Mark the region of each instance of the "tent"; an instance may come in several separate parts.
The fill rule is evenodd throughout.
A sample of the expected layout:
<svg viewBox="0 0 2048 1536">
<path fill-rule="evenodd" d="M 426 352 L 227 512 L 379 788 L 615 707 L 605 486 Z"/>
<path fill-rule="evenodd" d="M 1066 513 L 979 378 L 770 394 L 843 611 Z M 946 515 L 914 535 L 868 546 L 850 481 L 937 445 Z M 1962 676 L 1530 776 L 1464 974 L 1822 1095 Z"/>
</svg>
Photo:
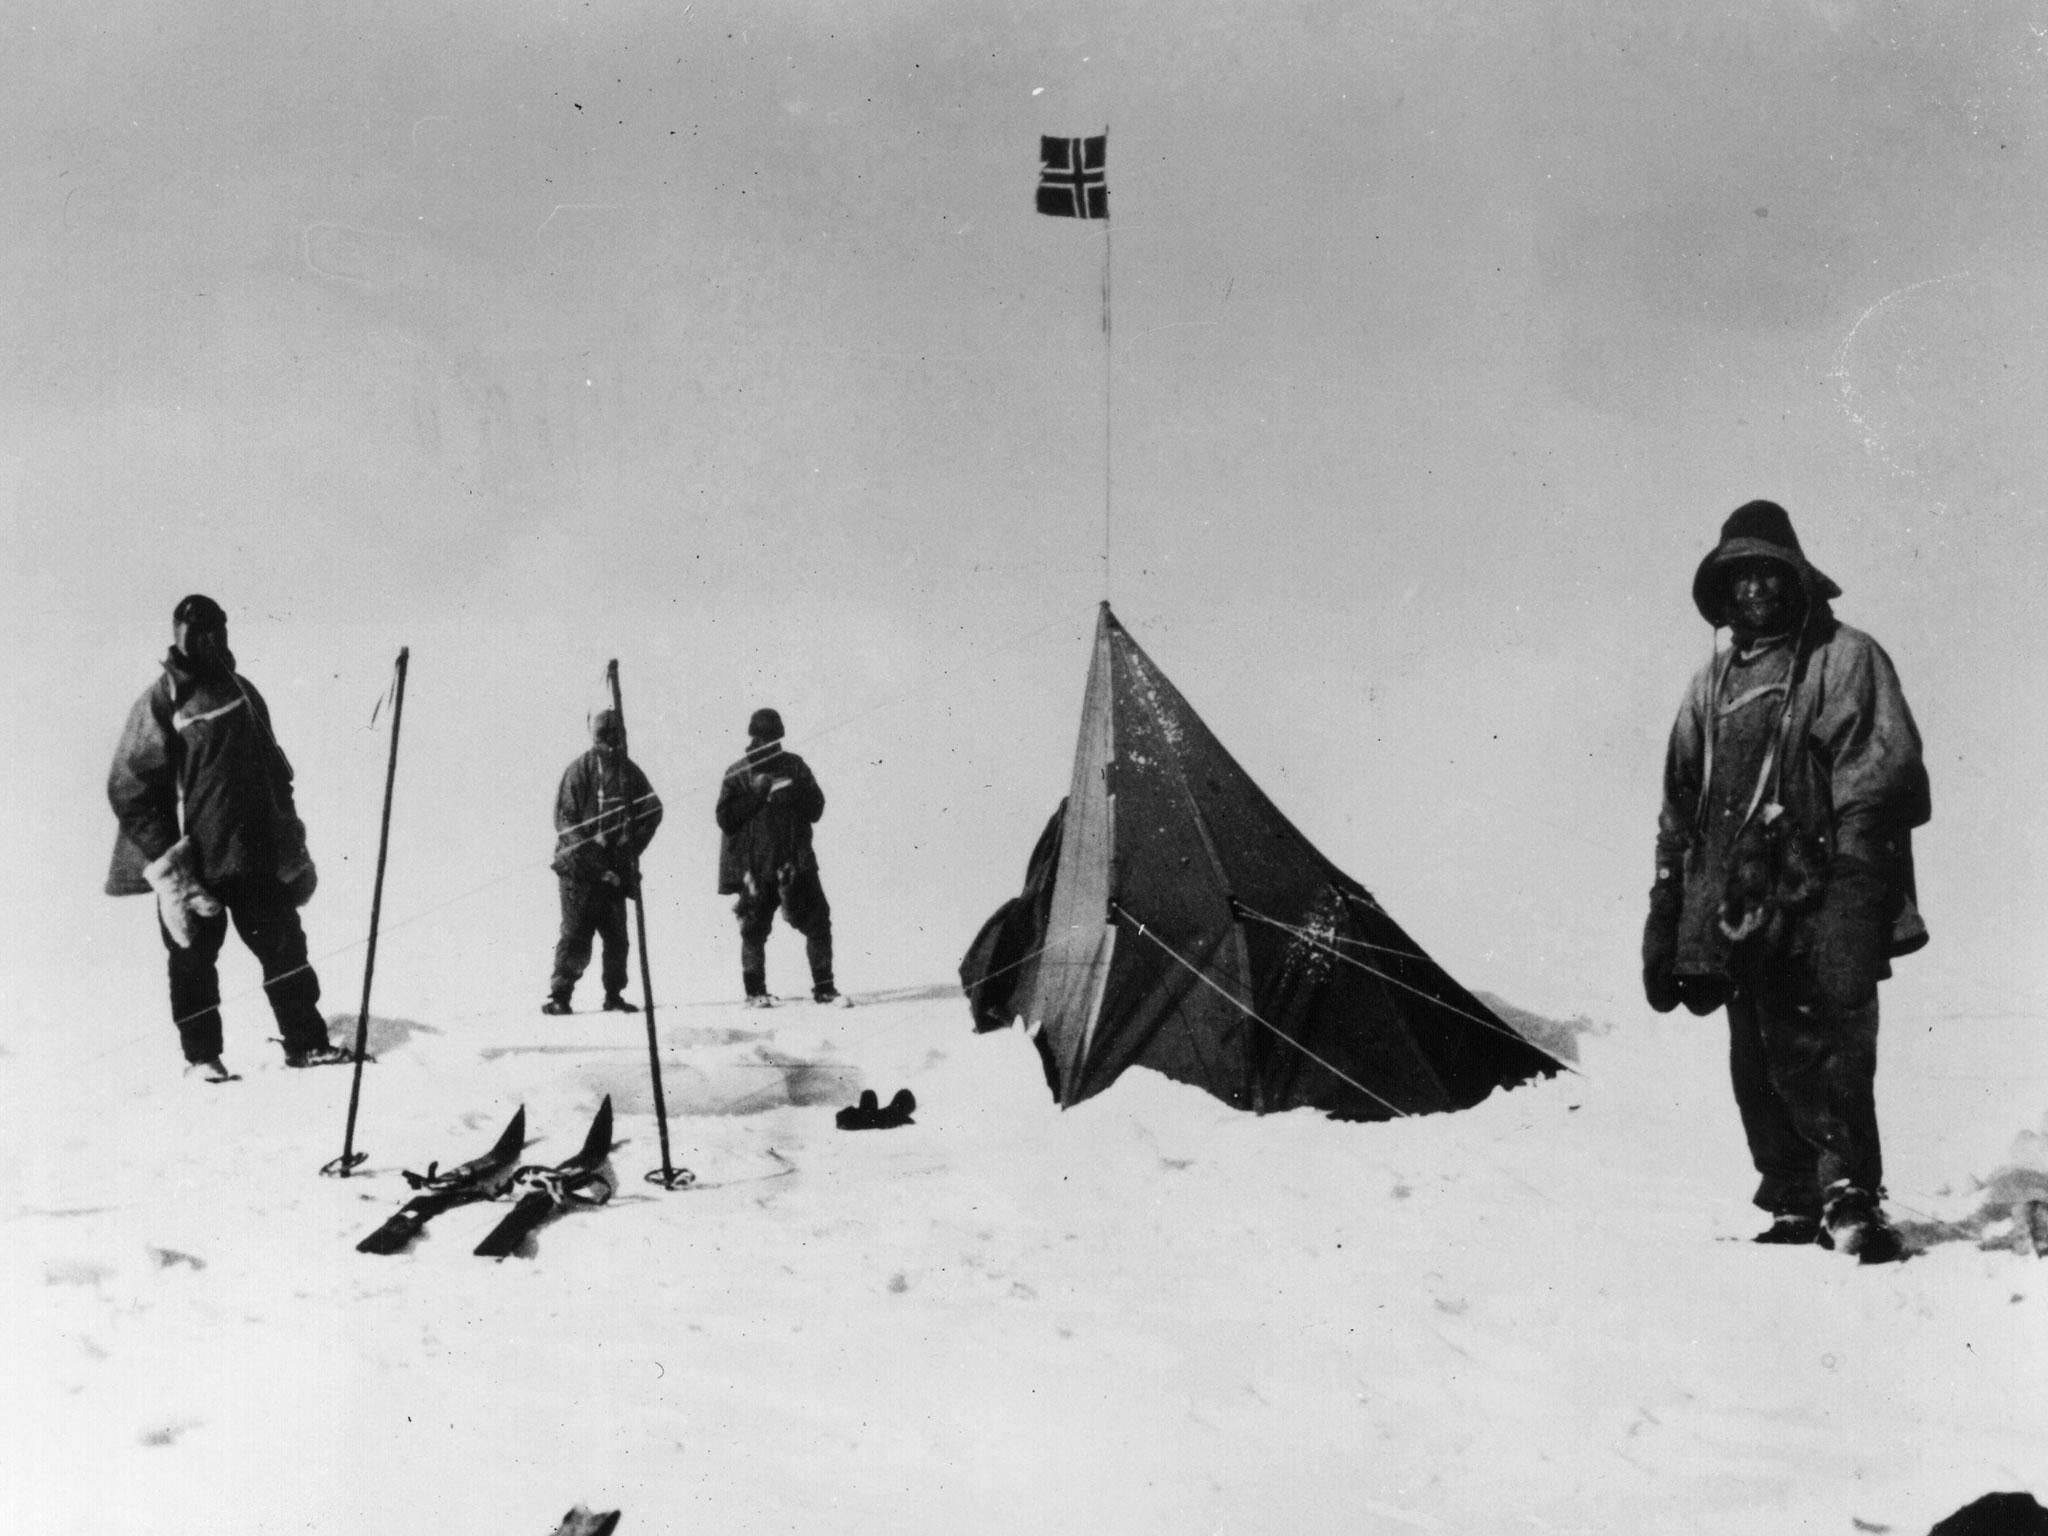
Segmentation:
<svg viewBox="0 0 2048 1536">
<path fill-rule="evenodd" d="M 1256 1113 L 1310 1106 L 1347 1118 L 1381 1119 L 1469 1107 L 1496 1089 L 1555 1072 L 1557 1065 L 1451 978 L 1410 939 L 1366 889 L 1329 862 L 1286 820 L 1103 604 L 1099 614 L 1070 789 L 1031 853 L 1025 889 L 986 921 L 960 966 L 977 1031 L 1024 1025 L 1038 1046 L 1050 1089 L 1064 1108 L 1103 1092 L 1128 1066 L 1146 1066 Z"/>
</svg>

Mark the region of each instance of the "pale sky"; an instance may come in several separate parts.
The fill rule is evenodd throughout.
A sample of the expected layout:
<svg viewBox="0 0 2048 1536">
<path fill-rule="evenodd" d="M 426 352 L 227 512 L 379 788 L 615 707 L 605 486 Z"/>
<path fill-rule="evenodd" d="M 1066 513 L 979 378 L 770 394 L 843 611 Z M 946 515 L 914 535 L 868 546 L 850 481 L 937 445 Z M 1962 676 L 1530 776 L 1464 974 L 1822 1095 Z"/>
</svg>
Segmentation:
<svg viewBox="0 0 2048 1536">
<path fill-rule="evenodd" d="M 650 855 L 650 919 L 674 995 L 736 991 L 729 916 L 714 895 L 710 792 L 754 705 L 776 703 L 831 798 L 819 841 L 850 990 L 944 980 L 1065 788 L 1096 601 L 1104 597 L 1277 803 L 1467 983 L 1546 1011 L 1630 1018 L 1664 732 L 1710 636 L 1689 603 L 1691 570 L 1737 503 L 1772 496 L 1898 666 L 1928 742 L 1937 817 L 1917 842 L 1933 944 L 1893 993 L 1962 1032 L 1970 1011 L 2046 1011 L 2041 579 L 2048 564 L 2048 477 L 2035 443 L 2048 408 L 2048 41 L 2024 4 L 1742 6 L 1214 4 L 16 4 L 0 18 L 0 280 L 0 504 L 10 573 L 9 800 L 24 809 L 2 988 L 41 997 L 109 957 L 157 966 L 142 908 L 97 895 L 113 825 L 101 794 L 107 756 L 187 590 L 222 601 L 245 669 L 269 695 L 328 880 L 308 919 L 319 952 L 363 927 L 385 742 L 368 717 L 400 644 L 414 653 L 387 912 L 410 920 L 389 958 L 392 1009 L 431 1010 L 483 969 L 541 993 L 554 920 L 547 810 L 608 656 L 621 659 L 635 747 L 674 818 Z M 1038 136 L 1109 130 L 1114 352 L 1099 331 L 1104 229 L 1034 214 Z M 1103 569 L 1107 365 L 1113 558 Z"/>
</svg>

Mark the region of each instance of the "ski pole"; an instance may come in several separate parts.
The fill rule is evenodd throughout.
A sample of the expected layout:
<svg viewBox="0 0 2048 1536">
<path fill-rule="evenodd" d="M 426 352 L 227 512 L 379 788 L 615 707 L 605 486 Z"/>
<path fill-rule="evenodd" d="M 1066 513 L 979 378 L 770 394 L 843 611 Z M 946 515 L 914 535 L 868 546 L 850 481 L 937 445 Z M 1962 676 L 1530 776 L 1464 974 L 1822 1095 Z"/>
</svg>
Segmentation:
<svg viewBox="0 0 2048 1536">
<path fill-rule="evenodd" d="M 371 992 L 380 923 L 382 891 L 386 864 L 393 793 L 409 654 L 409 647 L 401 647 L 396 659 L 391 735 L 384 793 L 362 995 L 354 1047 L 353 1072 L 342 1155 L 321 1168 L 321 1173 L 345 1178 L 368 1157 L 366 1152 L 353 1151 L 353 1137 L 357 1118 L 367 1037 Z"/>
<path fill-rule="evenodd" d="M 645 915 L 637 851 L 632 856 L 630 893 L 635 913 L 653 1100 L 657 1120 L 662 1166 L 645 1174 L 646 1181 L 674 1191 L 695 1182 L 695 1175 L 688 1169 L 677 1169 L 672 1162 L 655 1018 L 656 1006 L 652 987 Z M 619 751 L 622 759 L 630 760 L 617 659 L 608 660 L 606 675 L 620 736 Z M 629 796 L 625 834 L 630 842 L 633 811 Z"/>
</svg>

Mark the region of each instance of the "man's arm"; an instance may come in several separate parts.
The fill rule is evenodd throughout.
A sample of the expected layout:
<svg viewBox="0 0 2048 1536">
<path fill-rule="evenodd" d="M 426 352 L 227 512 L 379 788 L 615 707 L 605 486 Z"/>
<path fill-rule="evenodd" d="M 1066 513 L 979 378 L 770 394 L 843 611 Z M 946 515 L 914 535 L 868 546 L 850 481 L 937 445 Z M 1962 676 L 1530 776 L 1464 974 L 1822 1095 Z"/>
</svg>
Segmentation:
<svg viewBox="0 0 2048 1536">
<path fill-rule="evenodd" d="M 1645 998 L 1657 1012 L 1671 1012 L 1683 998 L 1675 973 L 1679 929 L 1684 907 L 1685 856 L 1692 839 L 1697 805 L 1704 787 L 1705 716 L 1701 706 L 1701 682 L 1697 677 L 1679 711 L 1668 741 L 1655 854 L 1655 872 L 1642 939 L 1642 967 Z"/>
<path fill-rule="evenodd" d="M 715 818 L 721 831 L 729 835 L 736 832 L 754 816 L 765 802 L 766 795 L 756 787 L 750 765 L 744 760 L 729 769 L 721 783 L 714 809 Z"/>
<path fill-rule="evenodd" d="M 108 800 L 122 831 L 149 862 L 159 859 L 179 838 L 174 729 L 158 706 L 161 688 L 151 688 L 132 707 L 113 758 L 107 784 Z"/>
<path fill-rule="evenodd" d="M 790 813 L 800 817 L 807 823 L 816 823 L 823 815 L 825 797 L 814 776 L 801 758 L 790 757 L 787 761 L 788 766 L 777 777 L 786 776 L 786 783 L 775 792 L 783 798 Z"/>
<path fill-rule="evenodd" d="M 1919 734 L 1889 656 L 1868 636 L 1852 634 L 1849 643 L 1830 647 L 1824 657 L 1821 700 L 1811 737 L 1826 768 L 1834 820 L 1833 831 L 1837 856 L 1860 860 L 1881 869 L 1888 868 L 1891 833 L 1925 824 L 1931 814 L 1930 791 Z"/>
<path fill-rule="evenodd" d="M 626 777 L 628 793 L 631 797 L 628 844 L 633 857 L 637 858 L 652 840 L 663 818 L 664 806 L 643 771 L 628 759 Z"/>
</svg>

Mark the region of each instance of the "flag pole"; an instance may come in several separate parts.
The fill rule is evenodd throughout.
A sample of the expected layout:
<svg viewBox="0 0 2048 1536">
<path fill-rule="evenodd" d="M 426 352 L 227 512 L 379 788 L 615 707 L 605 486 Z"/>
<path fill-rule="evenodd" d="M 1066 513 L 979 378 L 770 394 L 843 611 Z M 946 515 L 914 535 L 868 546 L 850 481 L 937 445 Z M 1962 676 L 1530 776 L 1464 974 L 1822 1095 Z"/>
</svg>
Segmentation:
<svg viewBox="0 0 2048 1536">
<path fill-rule="evenodd" d="M 1103 602 L 1108 603 L 1111 593 L 1111 535 L 1113 504 L 1113 466 L 1111 433 L 1113 360 L 1111 295 L 1113 227 L 1105 178 L 1104 203 L 1105 240 L 1102 285 L 1102 329 L 1105 340 L 1105 376 L 1104 465 L 1105 499 L 1103 535 Z M 1108 128 L 1105 123 L 1103 158 L 1106 173 Z"/>
<path fill-rule="evenodd" d="M 389 829 L 410 648 L 402 646 L 396 658 L 391 732 L 362 993 L 354 1047 L 353 1073 L 342 1154 L 321 1169 L 322 1173 L 345 1178 L 368 1157 L 366 1152 L 353 1151 L 353 1136 L 357 1120 L 363 1067 L 366 1057 L 367 1028 L 381 914 L 381 901 L 388 850 Z"/>
<path fill-rule="evenodd" d="M 630 894 L 635 913 L 653 1100 L 656 1115 L 662 1163 L 660 1169 L 647 1172 L 646 1181 L 673 1191 L 695 1182 L 695 1175 L 689 1170 L 675 1168 L 672 1161 L 655 1017 L 656 1006 L 652 986 L 640 868 L 636 851 L 630 871 Z M 618 665 L 616 658 L 608 661 L 606 675 L 620 736 L 619 752 L 623 760 L 629 757 Z M 629 802 L 627 813 L 627 835 L 630 840 L 634 809 Z"/>
</svg>

